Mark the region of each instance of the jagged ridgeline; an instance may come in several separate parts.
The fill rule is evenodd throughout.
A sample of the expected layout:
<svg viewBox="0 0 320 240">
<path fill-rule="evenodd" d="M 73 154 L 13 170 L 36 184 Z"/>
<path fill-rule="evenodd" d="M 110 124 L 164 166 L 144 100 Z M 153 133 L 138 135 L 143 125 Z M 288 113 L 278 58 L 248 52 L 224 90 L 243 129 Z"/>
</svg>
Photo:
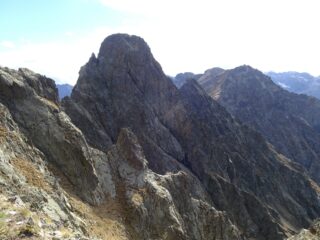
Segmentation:
<svg viewBox="0 0 320 240">
<path fill-rule="evenodd" d="M 310 226 L 312 221 L 320 216 L 320 208 L 318 186 L 308 175 L 301 166 L 282 155 L 256 131 L 237 120 L 223 107 L 205 92 L 196 80 L 187 80 L 179 90 L 165 74 L 142 38 L 123 34 L 116 34 L 106 38 L 101 45 L 98 56 L 92 55 L 88 63 L 81 68 L 78 80 L 70 96 L 59 102 L 54 81 L 26 69 L 13 70 L 0 67 L 0 195 L 2 199 L 0 206 L 0 236 L 4 239 L 18 239 L 26 236 L 35 239 L 116 239 L 174 240 L 178 239 L 215 240 L 282 240 Z"/>
</svg>

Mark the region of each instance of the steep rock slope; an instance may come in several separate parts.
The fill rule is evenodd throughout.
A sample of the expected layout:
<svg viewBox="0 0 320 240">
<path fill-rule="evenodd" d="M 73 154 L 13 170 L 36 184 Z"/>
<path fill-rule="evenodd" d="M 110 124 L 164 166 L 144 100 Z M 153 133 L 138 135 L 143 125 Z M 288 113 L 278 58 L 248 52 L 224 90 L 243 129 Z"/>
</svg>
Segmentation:
<svg viewBox="0 0 320 240">
<path fill-rule="evenodd" d="M 203 235 L 204 223 L 216 226 L 205 218 L 195 229 L 189 215 L 185 216 L 186 209 L 195 211 L 193 201 L 187 195 L 188 189 L 203 189 L 203 194 L 194 195 L 210 209 L 223 210 L 243 239 L 284 239 L 285 235 L 309 224 L 311 220 L 320 215 L 318 195 L 313 186 L 311 181 L 299 167 L 274 151 L 272 146 L 268 145 L 260 135 L 234 120 L 228 112 L 208 96 L 195 81 L 188 81 L 179 91 L 164 74 L 160 66 L 154 59 L 146 43 L 140 37 L 118 34 L 106 38 L 102 44 L 98 57 L 92 56 L 87 64 L 81 68 L 79 79 L 70 97 L 63 100 L 65 110 L 75 124 L 81 129 L 92 146 L 105 152 L 111 151 L 123 128 L 130 128 L 136 136 L 151 170 L 157 172 L 156 178 L 162 183 L 166 182 L 173 202 L 181 215 L 175 218 L 181 223 L 181 231 L 183 238 L 200 239 L 215 239 Z M 186 193 L 179 193 L 174 186 L 182 186 L 176 183 L 179 179 L 184 182 L 189 178 L 196 184 L 194 188 L 188 182 L 187 187 L 177 189 L 187 189 Z M 194 216 L 202 216 L 197 213 L 190 213 Z M 162 179 L 173 179 L 169 183 Z M 174 237 L 180 236 L 176 230 Z M 224 234 L 221 238 L 227 238 Z"/>
<path fill-rule="evenodd" d="M 25 69 L 20 69 L 17 71 L 5 68 L 1 69 L 0 82 L 0 100 L 9 110 L 14 120 L 18 125 L 22 131 L 36 147 L 46 155 L 47 160 L 54 164 L 59 168 L 62 169 L 70 181 L 77 187 L 80 194 L 90 202 L 94 202 L 97 197 L 94 195 L 99 193 L 98 179 L 94 171 L 90 154 L 90 150 L 82 134 L 71 122 L 67 115 L 59 109 L 56 88 L 53 80 L 49 79 Z"/>
<path fill-rule="evenodd" d="M 58 104 L 56 88 L 52 80 L 26 69 L 21 69 L 17 71 L 6 68 L 0 68 L 1 111 L 0 122 L 0 180 L 1 188 L 0 197 L 2 201 L 0 205 L 0 239 L 20 239 L 27 235 L 32 238 L 57 239 L 165 239 L 242 239 L 240 231 L 234 226 L 225 213 L 215 209 L 209 196 L 198 181 L 187 169 L 163 175 L 159 175 L 150 170 L 142 148 L 137 138 L 130 129 L 121 128 L 115 139 L 105 152 L 90 147 L 80 130 L 74 126 Z"/>
<path fill-rule="evenodd" d="M 243 66 L 230 70 L 225 71 L 218 75 L 207 74 L 202 77 L 210 80 L 211 84 L 210 89 L 203 85 L 208 94 L 224 106 L 231 113 L 236 117 L 261 133 L 269 142 L 275 146 L 276 150 L 291 159 L 299 163 L 305 167 L 315 181 L 320 182 L 320 134 L 319 130 L 320 116 L 320 101 L 315 98 L 288 92 L 273 83 L 271 79 L 260 72 L 248 66 Z M 199 82 L 202 82 L 200 77 Z"/>
<path fill-rule="evenodd" d="M 51 239 L 54 237 L 60 237 L 64 239 L 75 238 L 87 239 L 84 231 L 85 225 L 79 216 L 71 206 L 68 198 L 55 177 L 49 171 L 43 155 L 39 150 L 35 148 L 21 131 L 13 119 L 8 109 L 0 103 L 0 195 L 0 239 L 18 239 L 26 237 L 33 239 Z"/>
</svg>

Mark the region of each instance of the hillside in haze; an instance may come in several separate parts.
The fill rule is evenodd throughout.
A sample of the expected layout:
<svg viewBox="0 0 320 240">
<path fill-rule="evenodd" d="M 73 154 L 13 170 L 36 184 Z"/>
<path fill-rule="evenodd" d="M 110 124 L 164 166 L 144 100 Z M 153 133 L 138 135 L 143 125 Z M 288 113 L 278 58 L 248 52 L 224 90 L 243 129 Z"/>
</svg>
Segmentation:
<svg viewBox="0 0 320 240">
<path fill-rule="evenodd" d="M 57 84 L 56 86 L 58 90 L 58 95 L 60 100 L 67 96 L 70 96 L 73 88 L 73 86 L 69 84 Z"/>
<path fill-rule="evenodd" d="M 291 72 L 284 72 L 280 73 L 274 72 L 267 72 L 266 75 L 267 75 L 277 84 L 288 91 L 300 94 L 307 94 L 305 95 L 313 96 L 319 99 L 320 99 L 320 77 L 315 77 L 307 73 Z"/>
<path fill-rule="evenodd" d="M 210 69 L 202 75 L 181 74 L 181 87 L 177 88 L 154 58 L 148 45 L 141 37 L 124 34 L 115 34 L 104 39 L 97 55 L 93 54 L 79 72 L 79 78 L 71 93 L 60 102 L 56 86 L 53 80 L 27 69 L 14 70 L 4 67 L 0 68 L 0 223 L 0 238 L 5 239 L 52 239 L 183 240 L 283 240 L 298 233 L 304 228 L 310 228 L 312 233 L 312 222 L 320 217 L 319 185 L 319 162 L 318 133 L 320 129 L 319 104 L 315 99 L 286 92 L 257 70 L 244 66 L 232 70 Z"/>
</svg>

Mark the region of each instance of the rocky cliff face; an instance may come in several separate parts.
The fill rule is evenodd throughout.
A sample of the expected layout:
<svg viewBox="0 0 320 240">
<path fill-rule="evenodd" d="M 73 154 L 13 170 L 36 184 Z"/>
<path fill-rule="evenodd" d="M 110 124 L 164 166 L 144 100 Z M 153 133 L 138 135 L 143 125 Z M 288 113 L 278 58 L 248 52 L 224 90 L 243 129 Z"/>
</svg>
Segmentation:
<svg viewBox="0 0 320 240">
<path fill-rule="evenodd" d="M 98 57 L 92 56 L 88 63 L 81 69 L 79 79 L 70 98 L 65 99 L 63 103 L 65 110 L 72 120 L 83 132 L 91 145 L 105 152 L 110 150 L 122 128 L 130 128 L 140 143 L 150 170 L 163 176 L 174 175 L 182 171 L 185 175 L 179 175 L 181 179 L 188 177 L 199 180 L 195 188 L 203 189 L 205 194 L 197 197 L 213 208 L 224 211 L 243 239 L 283 239 L 285 235 L 309 224 L 310 220 L 318 216 L 320 210 L 317 195 L 312 186 L 311 181 L 299 168 L 284 157 L 276 153 L 272 146 L 268 145 L 260 135 L 244 126 L 231 117 L 222 107 L 205 94 L 196 82 L 188 81 L 179 91 L 163 73 L 160 66 L 153 58 L 149 48 L 141 38 L 127 35 L 115 35 L 108 38 L 102 43 Z M 188 219 L 183 217 L 188 199 L 177 201 L 176 189 L 170 188 L 171 182 L 168 187 L 176 206 L 185 206 L 178 210 L 183 238 L 200 239 L 193 234 L 187 231 L 192 228 Z M 197 228 L 203 228 L 202 222 Z"/>
<path fill-rule="evenodd" d="M 243 125 L 232 117 L 227 111 L 203 91 L 196 81 L 190 79 L 178 90 L 164 74 L 159 64 L 155 61 L 147 44 L 140 37 L 118 34 L 106 38 L 102 44 L 98 57 L 92 56 L 87 64 L 81 68 L 79 79 L 70 98 L 65 98 L 60 107 L 54 81 L 25 69 L 15 70 L 0 68 L 0 182 L 1 186 L 0 197 L 0 237 L 6 239 L 18 239 L 24 237 L 52 239 L 146 239 L 150 240 L 197 239 L 245 240 L 250 239 L 282 239 L 310 225 L 311 221 L 320 215 L 320 208 L 318 187 L 299 166 L 274 150 L 273 146 L 267 143 L 260 134 Z M 18 208 L 19 212 L 11 213 Z"/>
<path fill-rule="evenodd" d="M 97 239 L 204 239 L 208 238 L 241 239 L 241 233 L 224 212 L 219 211 L 213 206 L 209 196 L 197 178 L 186 169 L 163 175 L 159 175 L 149 169 L 143 149 L 134 133 L 128 128 L 121 128 L 115 141 L 103 152 L 89 146 L 81 131 L 74 126 L 58 104 L 56 91 L 53 81 L 25 69 L 17 71 L 2 67 L 0 74 L 1 104 L 0 161 L 1 171 L 0 176 L 1 192 L 0 233 L 1 239 L 19 239 L 25 236 L 35 239 Z M 28 83 L 32 78 L 32 84 Z"/>
<path fill-rule="evenodd" d="M 273 83 L 270 78 L 264 75 L 260 72 L 248 66 L 244 66 L 231 70 L 225 71 L 218 75 L 206 74 L 201 78 L 206 77 L 211 83 L 210 89 L 203 85 L 207 92 L 216 100 L 224 106 L 236 117 L 258 131 L 271 143 L 275 146 L 276 150 L 291 159 L 299 163 L 305 167 L 315 181 L 319 183 L 320 179 L 319 171 L 320 167 L 320 137 L 319 133 L 320 101 L 314 98 L 303 95 L 298 95 L 293 93 L 289 93 Z"/>
</svg>

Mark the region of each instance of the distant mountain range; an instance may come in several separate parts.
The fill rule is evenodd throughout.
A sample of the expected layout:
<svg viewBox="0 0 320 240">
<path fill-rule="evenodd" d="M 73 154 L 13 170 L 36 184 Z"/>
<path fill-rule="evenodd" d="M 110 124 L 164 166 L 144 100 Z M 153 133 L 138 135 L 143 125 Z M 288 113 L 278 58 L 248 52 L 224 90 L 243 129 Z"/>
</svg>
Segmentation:
<svg viewBox="0 0 320 240">
<path fill-rule="evenodd" d="M 64 98 L 66 96 L 70 96 L 73 88 L 73 86 L 69 84 L 57 84 L 56 86 L 58 90 L 58 95 L 60 100 Z"/>
<path fill-rule="evenodd" d="M 320 99 L 320 76 L 316 77 L 308 73 L 302 73 L 293 71 L 285 72 L 275 72 L 272 71 L 264 73 L 264 74 L 270 77 L 272 81 L 284 89 L 291 92 L 299 94 L 304 94 L 310 96 L 316 97 L 316 98 Z M 202 82 L 198 82 L 205 88 L 209 88 L 212 83 L 211 81 L 207 81 L 206 77 L 209 75 L 211 76 L 219 73 L 224 70 L 220 68 L 211 68 L 213 69 L 206 70 L 204 74 L 195 74 L 190 72 L 182 73 L 177 74 L 173 79 L 174 84 L 179 88 L 184 84 L 187 79 L 192 78 L 196 80 L 201 78 Z"/>
<path fill-rule="evenodd" d="M 315 77 L 311 75 L 308 73 L 302 73 L 291 71 L 289 72 L 279 72 L 281 73 L 274 72 L 270 72 L 264 73 L 267 75 L 277 84 L 281 86 L 283 88 L 289 91 L 300 94 L 305 94 L 311 96 L 313 96 L 319 99 L 320 99 L 320 77 Z"/>
</svg>

